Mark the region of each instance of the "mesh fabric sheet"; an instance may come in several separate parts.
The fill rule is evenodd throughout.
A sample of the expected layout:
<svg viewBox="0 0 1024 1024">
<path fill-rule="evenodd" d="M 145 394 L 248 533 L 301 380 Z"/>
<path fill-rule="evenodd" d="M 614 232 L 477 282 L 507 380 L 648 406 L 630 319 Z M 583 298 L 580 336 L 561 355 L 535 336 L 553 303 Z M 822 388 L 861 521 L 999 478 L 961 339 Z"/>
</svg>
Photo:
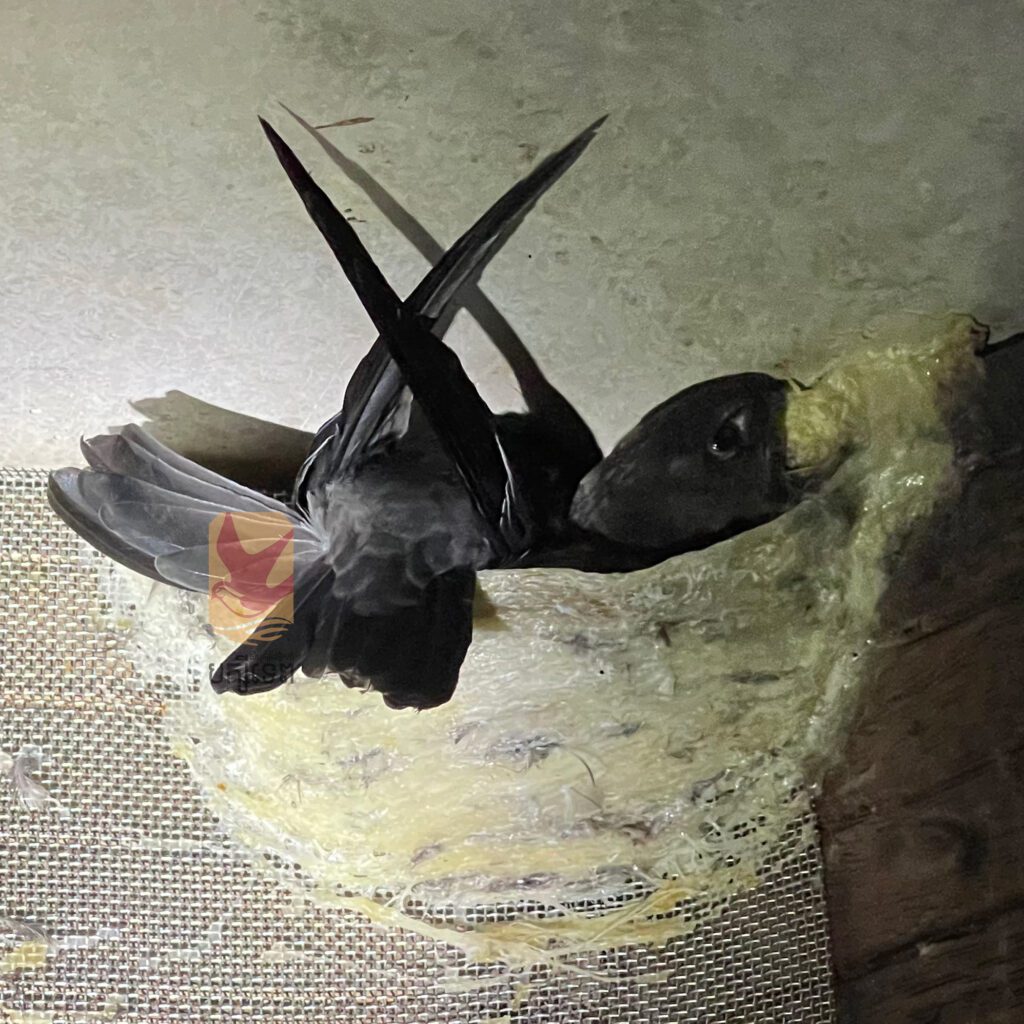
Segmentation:
<svg viewBox="0 0 1024 1024">
<path fill-rule="evenodd" d="M 825 1024 L 834 1020 L 819 852 L 798 821 L 753 890 L 737 895 L 720 908 L 696 907 L 693 933 L 659 948 L 626 948 L 572 958 L 565 969 L 542 968 L 512 977 L 498 967 L 468 967 L 460 951 L 408 931 L 376 927 L 352 911 L 318 908 L 235 850 L 208 811 L 184 764 L 171 756 L 160 720 L 163 704 L 180 693 L 179 681 L 167 679 L 163 691 L 142 687 L 124 648 L 123 637 L 104 628 L 100 575 L 108 568 L 48 511 L 42 473 L 0 471 L 0 749 L 20 758 L 49 795 L 25 806 L 14 787 L 0 776 L 0 1016 L 16 1021 L 74 1022 L 112 1018 L 143 1021 L 358 1021 L 430 1024 L 487 1021 L 512 1024 L 624 1022 L 727 1024 Z M 485 987 L 465 988 L 468 977 L 477 977 Z"/>
</svg>

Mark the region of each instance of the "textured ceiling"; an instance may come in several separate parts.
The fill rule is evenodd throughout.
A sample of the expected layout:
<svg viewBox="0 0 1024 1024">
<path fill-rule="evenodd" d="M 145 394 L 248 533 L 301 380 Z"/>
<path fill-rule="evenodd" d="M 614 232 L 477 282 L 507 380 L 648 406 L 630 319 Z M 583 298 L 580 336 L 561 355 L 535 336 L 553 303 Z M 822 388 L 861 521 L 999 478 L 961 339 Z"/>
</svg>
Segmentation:
<svg viewBox="0 0 1024 1024">
<path fill-rule="evenodd" d="M 129 418 L 129 402 L 177 388 L 207 401 L 310 428 L 331 414 L 356 359 L 371 339 L 368 325 L 273 160 L 253 115 L 268 110 L 345 208 L 396 285 L 408 290 L 424 270 L 424 261 L 272 102 L 278 98 L 316 123 L 363 115 L 375 121 L 328 132 L 446 244 L 535 159 L 602 112 L 612 115 L 597 143 L 530 220 L 486 278 L 487 290 L 608 443 L 656 401 L 710 371 L 768 367 L 784 356 L 813 371 L 827 354 L 819 336 L 895 308 L 959 307 L 1007 327 L 1021 319 L 1024 80 L 1017 69 L 1024 14 L 1015 0 L 828 3 L 811 0 L 602 4 L 576 0 L 482 5 L 471 0 L 272 0 L 217 4 L 116 0 L 11 0 L 3 5 L 4 154 L 0 164 L 3 276 L 0 337 L 8 400 L 0 411 L 0 463 L 42 467 L 73 459 L 77 436 Z M 459 343 L 494 403 L 516 402 L 510 380 L 481 339 L 460 322 Z"/>
</svg>

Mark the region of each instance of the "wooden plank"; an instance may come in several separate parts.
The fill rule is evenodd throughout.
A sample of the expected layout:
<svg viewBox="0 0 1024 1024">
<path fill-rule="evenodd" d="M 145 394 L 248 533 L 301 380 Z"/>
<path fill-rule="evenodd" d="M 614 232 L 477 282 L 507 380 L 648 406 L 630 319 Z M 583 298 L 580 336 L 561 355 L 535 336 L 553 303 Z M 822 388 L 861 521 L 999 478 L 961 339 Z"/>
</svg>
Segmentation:
<svg viewBox="0 0 1024 1024">
<path fill-rule="evenodd" d="M 842 984 L 840 1010 L 844 1021 L 913 1022 L 917 1024 L 1020 1024 L 1022 1018 L 1020 994 L 1024 987 L 1024 908 L 1008 909 L 992 921 L 980 921 L 977 928 L 938 941 L 921 944 L 892 957 L 858 982 Z"/>
<path fill-rule="evenodd" d="M 1010 352 L 990 364 L 991 382 L 977 404 L 957 421 L 961 455 L 954 487 L 937 513 L 910 538 L 893 562 L 890 588 L 880 607 L 882 641 L 870 661 L 861 705 L 843 754 L 826 780 L 817 806 L 823 834 L 838 1002 L 843 1024 L 1006 1024 L 1024 1021 L 1024 459 L 1020 451 L 1024 382 L 1024 352 Z"/>
</svg>

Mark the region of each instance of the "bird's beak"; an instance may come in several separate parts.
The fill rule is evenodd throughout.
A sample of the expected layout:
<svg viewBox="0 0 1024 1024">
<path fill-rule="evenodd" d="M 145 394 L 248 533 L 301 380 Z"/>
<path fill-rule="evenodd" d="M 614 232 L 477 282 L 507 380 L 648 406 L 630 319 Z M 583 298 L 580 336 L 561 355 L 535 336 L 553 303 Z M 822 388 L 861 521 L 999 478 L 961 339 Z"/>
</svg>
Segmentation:
<svg viewBox="0 0 1024 1024">
<path fill-rule="evenodd" d="M 982 376 L 982 362 L 977 358 L 1018 344 L 1024 336 L 1013 336 L 1001 344 L 988 345 L 989 328 L 965 314 L 949 314 L 944 316 L 903 318 L 865 333 L 865 339 L 875 339 L 854 358 L 843 359 L 807 386 L 795 381 L 786 382 L 784 420 L 785 475 L 788 485 L 800 492 L 826 483 L 855 451 L 886 436 L 878 431 L 905 429 L 897 420 L 911 416 L 945 419 L 950 403 Z"/>
<path fill-rule="evenodd" d="M 784 416 L 785 448 L 785 465 L 788 484 L 799 493 L 820 486 L 833 475 L 856 445 L 857 408 L 854 398 L 839 388 L 820 380 L 810 387 L 791 380 L 788 384 Z"/>
</svg>

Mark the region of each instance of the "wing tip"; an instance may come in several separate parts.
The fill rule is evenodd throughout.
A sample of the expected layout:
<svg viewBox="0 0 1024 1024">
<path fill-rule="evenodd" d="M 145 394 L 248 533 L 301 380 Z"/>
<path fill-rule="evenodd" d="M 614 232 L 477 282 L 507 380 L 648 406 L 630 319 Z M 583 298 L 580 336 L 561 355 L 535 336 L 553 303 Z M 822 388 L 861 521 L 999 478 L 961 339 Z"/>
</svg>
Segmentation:
<svg viewBox="0 0 1024 1024">
<path fill-rule="evenodd" d="M 285 666 L 277 666 L 276 671 L 270 670 L 271 666 L 260 665 L 250 666 L 238 666 L 232 663 L 236 657 L 233 653 L 210 674 L 210 686 L 216 694 L 233 693 L 243 696 L 267 692 L 288 683 L 295 673 L 295 669 L 288 670 Z"/>
<path fill-rule="evenodd" d="M 257 115 L 258 121 L 265 135 L 275 150 L 279 155 L 282 148 L 287 148 L 283 140 L 270 123 L 261 115 Z"/>
<path fill-rule="evenodd" d="M 270 143 L 283 169 L 296 188 L 305 197 L 302 189 L 315 185 L 296 155 L 270 123 L 260 115 L 256 115 L 266 137 Z"/>
</svg>

